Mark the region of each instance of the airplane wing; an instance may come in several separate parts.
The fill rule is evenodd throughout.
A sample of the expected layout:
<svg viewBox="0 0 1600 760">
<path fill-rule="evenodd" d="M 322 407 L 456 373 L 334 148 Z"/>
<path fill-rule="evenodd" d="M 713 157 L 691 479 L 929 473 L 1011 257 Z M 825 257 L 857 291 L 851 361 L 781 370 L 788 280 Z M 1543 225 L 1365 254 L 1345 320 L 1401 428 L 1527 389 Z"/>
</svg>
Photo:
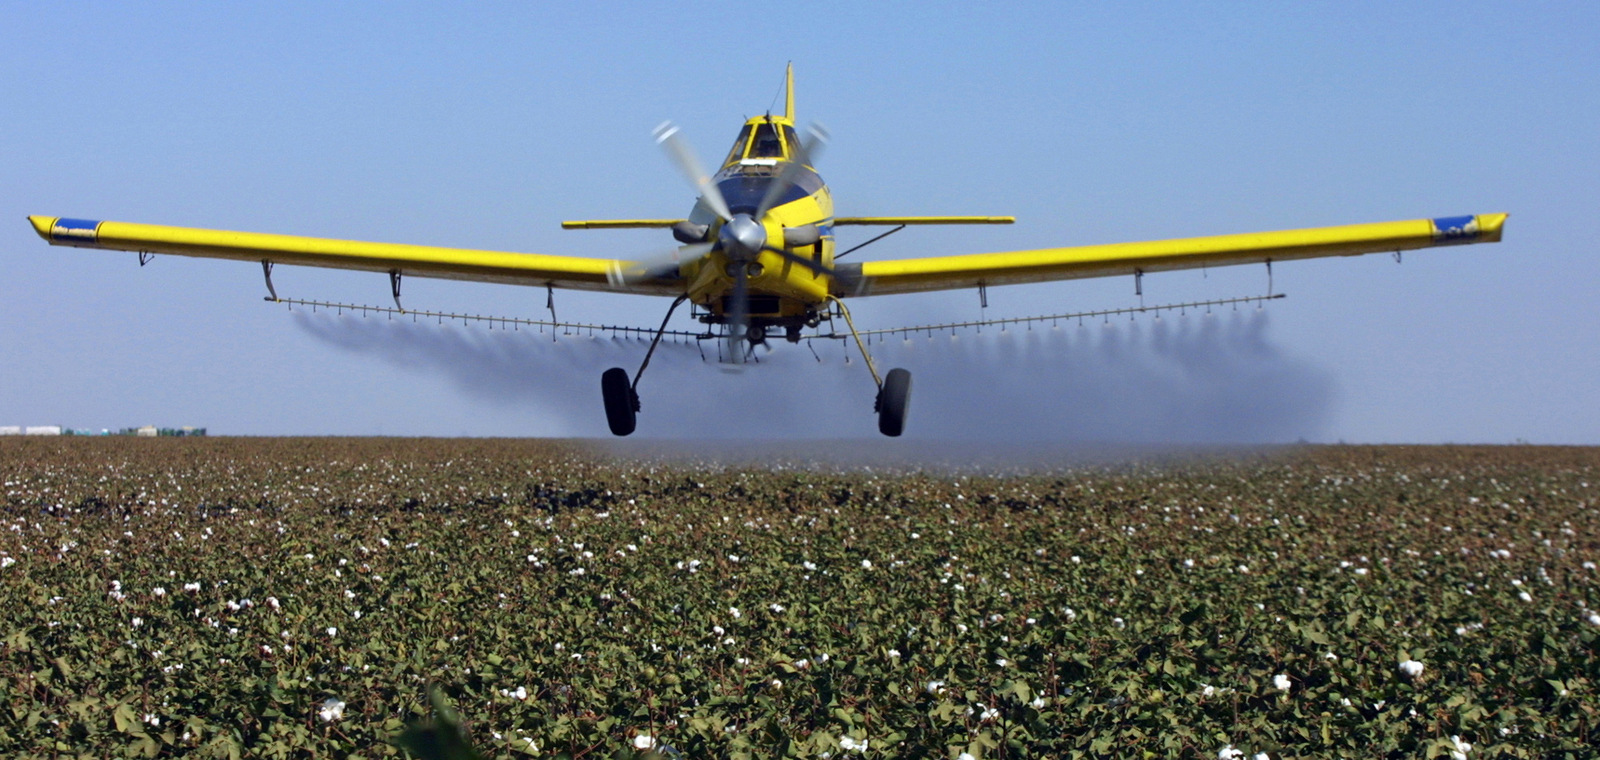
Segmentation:
<svg viewBox="0 0 1600 760">
<path fill-rule="evenodd" d="M 1168 240 L 857 263 L 835 265 L 834 295 L 863 296 L 1137 274 L 1160 271 L 1409 250 L 1437 246 L 1501 241 L 1505 213 Z"/>
<path fill-rule="evenodd" d="M 37 234 L 52 245 L 171 254 L 198 257 L 383 272 L 400 272 L 404 275 L 500 283 L 674 296 L 684 293 L 683 283 L 661 279 L 623 285 L 620 275 L 630 262 L 615 260 L 382 243 L 39 216 L 28 217 Z"/>
</svg>

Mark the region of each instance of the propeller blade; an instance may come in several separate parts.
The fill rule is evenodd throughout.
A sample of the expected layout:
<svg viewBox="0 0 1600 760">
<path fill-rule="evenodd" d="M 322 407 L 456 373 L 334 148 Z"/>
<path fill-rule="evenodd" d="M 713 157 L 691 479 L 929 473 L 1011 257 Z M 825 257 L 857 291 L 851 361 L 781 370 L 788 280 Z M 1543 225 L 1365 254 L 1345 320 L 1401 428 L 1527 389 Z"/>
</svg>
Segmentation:
<svg viewBox="0 0 1600 760">
<path fill-rule="evenodd" d="M 796 148 L 791 161 L 785 164 L 769 187 L 758 208 L 755 218 L 759 220 L 764 219 L 768 211 L 775 206 L 793 184 L 801 171 L 809 166 L 814 167 L 814 161 L 819 158 L 829 139 L 829 133 L 819 124 L 813 124 L 808 128 L 806 137 Z"/>
<path fill-rule="evenodd" d="M 747 272 L 745 264 L 741 263 L 735 268 L 735 281 L 729 317 L 727 338 L 729 355 L 732 364 L 744 364 L 748 324 Z"/>
<path fill-rule="evenodd" d="M 619 262 L 608 274 L 608 279 L 611 285 L 624 287 L 634 285 L 657 278 L 676 275 L 682 265 L 702 258 L 714 248 L 715 243 L 701 243 L 682 246 L 665 253 L 630 262 Z"/>
<path fill-rule="evenodd" d="M 704 171 L 693 151 L 681 135 L 679 129 L 669 121 L 661 124 L 654 132 L 658 144 L 662 145 L 679 169 L 700 194 L 702 200 L 712 212 L 725 221 L 731 219 L 731 214 L 721 192 Z"/>
</svg>

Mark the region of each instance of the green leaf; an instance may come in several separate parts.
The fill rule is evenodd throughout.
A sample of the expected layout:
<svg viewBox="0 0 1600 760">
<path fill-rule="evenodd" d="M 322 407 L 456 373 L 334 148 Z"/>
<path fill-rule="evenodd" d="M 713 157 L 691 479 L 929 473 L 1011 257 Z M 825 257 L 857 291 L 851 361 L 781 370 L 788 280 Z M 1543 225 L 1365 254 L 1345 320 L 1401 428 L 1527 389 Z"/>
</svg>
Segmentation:
<svg viewBox="0 0 1600 760">
<path fill-rule="evenodd" d="M 422 760 L 483 760 L 482 756 L 471 747 L 463 730 L 460 717 L 437 686 L 430 686 L 429 699 L 432 706 L 432 714 L 428 719 L 411 725 L 394 740 L 396 744 Z"/>
</svg>

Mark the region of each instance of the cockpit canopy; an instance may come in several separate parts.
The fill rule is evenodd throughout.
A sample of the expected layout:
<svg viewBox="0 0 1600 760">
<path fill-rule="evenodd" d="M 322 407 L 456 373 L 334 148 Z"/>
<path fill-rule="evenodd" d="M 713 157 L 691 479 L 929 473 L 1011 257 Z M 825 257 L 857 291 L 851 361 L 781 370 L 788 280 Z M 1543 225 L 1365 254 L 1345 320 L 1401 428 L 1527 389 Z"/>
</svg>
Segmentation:
<svg viewBox="0 0 1600 760">
<path fill-rule="evenodd" d="M 795 131 L 791 125 L 770 117 L 759 117 L 747 123 L 741 131 L 723 165 L 727 167 L 749 161 L 754 161 L 769 165 L 775 162 L 792 160 L 799 144 Z"/>
</svg>

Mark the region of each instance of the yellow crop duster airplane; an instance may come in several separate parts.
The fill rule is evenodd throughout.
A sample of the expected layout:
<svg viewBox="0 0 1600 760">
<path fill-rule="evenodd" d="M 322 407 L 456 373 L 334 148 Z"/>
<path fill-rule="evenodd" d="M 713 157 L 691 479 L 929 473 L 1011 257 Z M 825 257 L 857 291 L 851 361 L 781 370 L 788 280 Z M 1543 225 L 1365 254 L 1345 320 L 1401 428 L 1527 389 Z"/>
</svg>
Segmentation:
<svg viewBox="0 0 1600 760">
<path fill-rule="evenodd" d="M 795 130 L 792 65 L 786 75 L 785 112 L 749 118 L 715 174 L 706 174 L 674 126 L 658 127 L 656 138 L 701 195 L 686 219 L 642 219 L 562 222 L 567 229 L 667 227 L 681 245 L 670 257 L 634 261 L 456 249 L 38 216 L 28 217 L 36 232 L 52 245 L 133 251 L 170 254 L 261 262 L 272 301 L 278 300 L 270 278 L 274 263 L 388 272 L 398 310 L 401 275 L 645 294 L 675 298 L 635 374 L 616 367 L 602 374 L 602 391 L 609 428 L 618 437 L 633 433 L 640 408 L 637 385 L 676 308 L 686 300 L 695 304 L 698 320 L 720 330 L 691 336 L 725 340 L 727 361 L 739 363 L 776 328 L 791 342 L 836 315 L 844 318 L 878 387 L 876 409 L 881 433 L 897 437 L 904 429 L 911 385 L 909 372 L 899 368 L 880 376 L 843 302 L 844 298 L 1081 278 L 1132 275 L 1158 271 L 1398 251 L 1443 245 L 1500 241 L 1507 214 L 1488 214 L 1158 241 L 853 263 L 836 262 L 834 230 L 838 225 L 1011 224 L 1012 217 L 836 217 L 830 192 L 812 165 L 827 137 L 815 127 L 803 141 Z"/>
</svg>

